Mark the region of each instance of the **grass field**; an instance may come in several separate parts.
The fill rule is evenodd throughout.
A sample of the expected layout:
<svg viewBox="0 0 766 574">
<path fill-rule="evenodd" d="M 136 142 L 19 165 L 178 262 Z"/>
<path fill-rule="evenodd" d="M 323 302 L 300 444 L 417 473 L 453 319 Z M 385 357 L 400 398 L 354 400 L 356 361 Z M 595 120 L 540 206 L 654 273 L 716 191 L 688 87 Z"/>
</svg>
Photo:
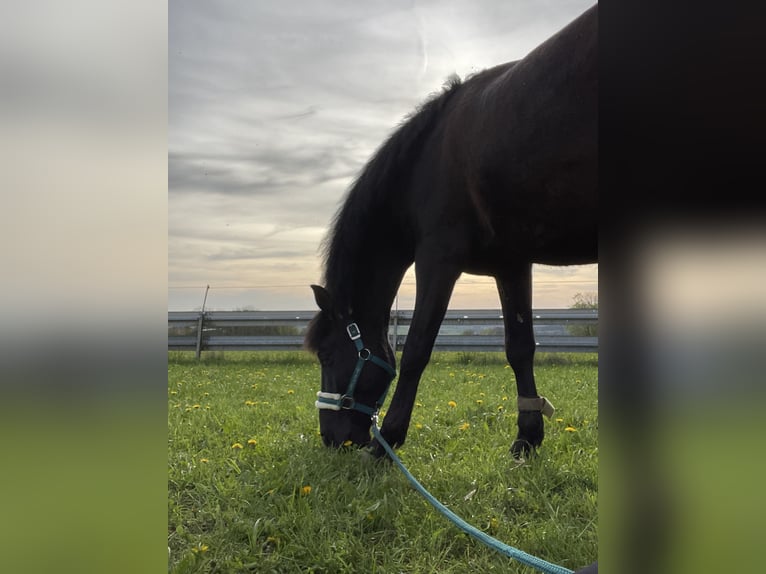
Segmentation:
<svg viewBox="0 0 766 574">
<path fill-rule="evenodd" d="M 433 510 L 409 485 L 396 466 L 364 458 L 359 451 L 333 451 L 322 447 L 314 402 L 319 380 L 318 362 L 306 353 L 225 353 L 196 359 L 188 353 L 168 353 L 168 526 L 169 572 L 313 572 L 408 573 L 431 572 L 531 572 L 535 571 L 480 545 Z M 421 483 L 462 518 L 502 541 L 557 564 L 576 569 L 597 559 L 597 477 L 598 471 L 597 354 L 538 355 L 536 370 L 538 389 L 558 408 L 553 420 L 546 422 L 546 438 L 539 455 L 519 465 L 507 453 L 516 431 L 514 375 L 501 354 L 436 353 L 424 374 L 408 437 L 398 454 Z"/>
</svg>

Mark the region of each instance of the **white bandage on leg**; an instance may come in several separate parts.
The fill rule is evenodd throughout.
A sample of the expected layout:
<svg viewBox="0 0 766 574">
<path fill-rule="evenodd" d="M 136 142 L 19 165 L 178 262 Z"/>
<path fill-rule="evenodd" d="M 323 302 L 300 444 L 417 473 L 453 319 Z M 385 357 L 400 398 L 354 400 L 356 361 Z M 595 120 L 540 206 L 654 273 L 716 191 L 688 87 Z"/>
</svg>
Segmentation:
<svg viewBox="0 0 766 574">
<path fill-rule="evenodd" d="M 529 398 L 520 396 L 516 398 L 518 399 L 517 407 L 519 411 L 539 411 L 548 418 L 551 418 L 555 412 L 554 406 L 544 397 Z"/>
</svg>

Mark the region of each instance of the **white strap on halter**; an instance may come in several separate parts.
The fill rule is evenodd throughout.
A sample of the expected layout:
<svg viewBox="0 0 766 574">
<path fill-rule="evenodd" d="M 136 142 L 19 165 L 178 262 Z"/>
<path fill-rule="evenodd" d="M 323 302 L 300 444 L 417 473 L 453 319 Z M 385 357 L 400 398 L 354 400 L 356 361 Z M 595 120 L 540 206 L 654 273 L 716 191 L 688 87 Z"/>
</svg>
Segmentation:
<svg viewBox="0 0 766 574">
<path fill-rule="evenodd" d="M 532 411 L 539 411 L 548 418 L 550 419 L 555 412 L 554 406 L 544 397 L 529 398 L 520 396 L 517 397 L 518 403 L 517 410 Z"/>
<path fill-rule="evenodd" d="M 319 391 L 316 396 L 319 398 L 331 399 L 329 400 L 335 401 L 335 404 L 326 402 L 318 401 L 320 400 L 315 401 L 315 407 L 318 409 L 327 409 L 337 411 L 341 410 L 340 404 L 341 394 L 337 393 L 330 393 Z"/>
</svg>

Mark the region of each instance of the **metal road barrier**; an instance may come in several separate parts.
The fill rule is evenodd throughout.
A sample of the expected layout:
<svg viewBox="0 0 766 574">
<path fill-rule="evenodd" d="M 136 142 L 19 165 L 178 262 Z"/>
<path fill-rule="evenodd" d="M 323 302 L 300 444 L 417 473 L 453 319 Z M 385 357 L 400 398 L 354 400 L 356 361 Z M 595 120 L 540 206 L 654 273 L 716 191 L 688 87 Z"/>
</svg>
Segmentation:
<svg viewBox="0 0 766 574">
<path fill-rule="evenodd" d="M 191 311 L 187 312 L 168 312 L 168 350 L 196 351 L 198 357 L 202 351 L 217 351 L 298 350 L 302 348 L 305 330 L 316 311 L 211 311 L 203 312 Z M 538 352 L 598 352 L 598 339 L 597 335 L 598 309 L 533 309 L 535 339 Z M 434 347 L 434 351 L 495 352 L 504 350 L 503 323 L 501 310 L 449 310 L 444 319 Z M 400 310 L 391 314 L 389 336 L 394 349 L 401 350 L 405 343 L 413 312 Z"/>
</svg>

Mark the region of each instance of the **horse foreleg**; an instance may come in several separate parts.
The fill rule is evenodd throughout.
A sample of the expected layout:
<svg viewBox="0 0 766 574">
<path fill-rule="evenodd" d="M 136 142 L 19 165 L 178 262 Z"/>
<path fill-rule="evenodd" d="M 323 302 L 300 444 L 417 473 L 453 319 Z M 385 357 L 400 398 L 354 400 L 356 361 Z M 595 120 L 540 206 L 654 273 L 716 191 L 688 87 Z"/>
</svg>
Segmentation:
<svg viewBox="0 0 766 574">
<path fill-rule="evenodd" d="M 394 395 L 385 416 L 381 432 L 386 441 L 394 447 L 403 445 L 408 430 L 420 378 L 428 362 L 455 284 L 460 273 L 457 269 L 452 270 L 425 264 L 416 265 L 416 301 L 412 319 L 403 350 L 399 377 Z M 382 456 L 386 453 L 376 440 L 372 444 L 373 451 L 376 456 Z"/>
<path fill-rule="evenodd" d="M 507 272 L 502 276 L 495 277 L 503 311 L 505 334 L 505 350 L 507 359 L 515 374 L 518 399 L 518 435 L 511 447 L 511 452 L 515 458 L 527 455 L 542 443 L 544 436 L 543 409 L 548 403 L 538 396 L 533 371 L 533 364 L 535 349 L 531 302 L 532 298 L 531 263 Z"/>
</svg>

